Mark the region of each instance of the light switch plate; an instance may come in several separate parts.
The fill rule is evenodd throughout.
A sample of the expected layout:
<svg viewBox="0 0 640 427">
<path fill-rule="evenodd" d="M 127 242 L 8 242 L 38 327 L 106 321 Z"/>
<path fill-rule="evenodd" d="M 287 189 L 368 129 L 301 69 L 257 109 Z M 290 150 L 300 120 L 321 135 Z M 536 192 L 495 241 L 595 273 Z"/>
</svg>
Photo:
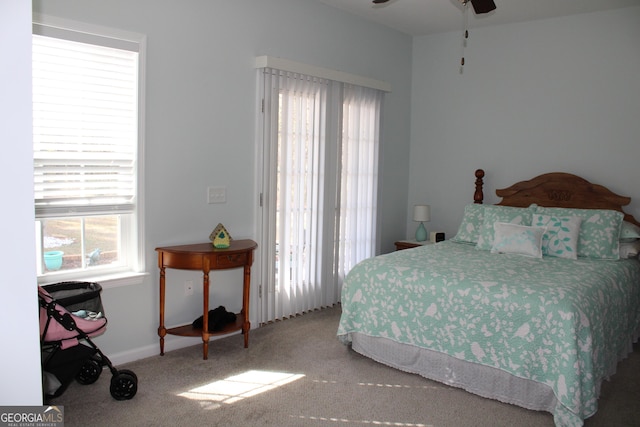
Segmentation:
<svg viewBox="0 0 640 427">
<path fill-rule="evenodd" d="M 207 199 L 209 204 L 226 203 L 226 187 L 217 186 L 215 187 L 207 187 Z"/>
</svg>

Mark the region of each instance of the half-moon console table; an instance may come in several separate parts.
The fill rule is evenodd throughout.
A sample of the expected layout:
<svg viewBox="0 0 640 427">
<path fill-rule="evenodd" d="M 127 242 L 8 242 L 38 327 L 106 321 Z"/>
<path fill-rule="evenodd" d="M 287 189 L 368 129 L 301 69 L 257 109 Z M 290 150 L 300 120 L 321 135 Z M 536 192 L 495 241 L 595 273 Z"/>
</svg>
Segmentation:
<svg viewBox="0 0 640 427">
<path fill-rule="evenodd" d="M 249 313 L 250 278 L 253 259 L 253 252 L 257 246 L 256 242 L 248 239 L 244 240 L 232 240 L 229 248 L 215 248 L 212 243 L 207 243 L 162 247 L 155 248 L 158 253 L 158 266 L 160 270 L 160 321 L 158 331 L 160 339 L 160 354 L 164 356 L 164 338 L 167 334 L 185 336 L 201 336 L 203 343 L 203 359 L 208 359 L 208 345 L 210 336 L 226 334 L 239 330 L 244 334 L 244 348 L 248 347 L 249 332 L 250 328 Z M 203 270 L 203 328 L 195 328 L 190 324 L 166 329 L 164 324 L 165 306 L 165 268 L 189 270 Z M 242 312 L 236 315 L 236 322 L 226 325 L 222 330 L 214 332 L 208 331 L 209 293 L 209 271 L 231 269 L 240 267 L 244 268 Z"/>
</svg>

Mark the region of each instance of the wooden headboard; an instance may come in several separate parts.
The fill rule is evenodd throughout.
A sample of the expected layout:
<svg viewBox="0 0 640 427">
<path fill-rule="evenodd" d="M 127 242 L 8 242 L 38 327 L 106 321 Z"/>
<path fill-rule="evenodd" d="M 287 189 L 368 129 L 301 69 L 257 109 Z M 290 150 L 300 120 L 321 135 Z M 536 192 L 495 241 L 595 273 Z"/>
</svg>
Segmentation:
<svg viewBox="0 0 640 427">
<path fill-rule="evenodd" d="M 520 207 L 527 207 L 534 203 L 540 206 L 591 209 L 603 209 L 616 210 L 625 214 L 625 220 L 640 226 L 639 222 L 631 215 L 624 212 L 622 208 L 630 203 L 632 198 L 618 195 L 602 185 L 594 184 L 578 176 L 568 173 L 554 172 L 540 175 L 530 180 L 518 182 L 507 188 L 496 190 L 496 196 L 503 198 L 497 205 Z M 481 168 L 475 171 L 476 177 L 474 199 L 474 203 L 483 203 L 483 182 L 484 172 Z"/>
</svg>

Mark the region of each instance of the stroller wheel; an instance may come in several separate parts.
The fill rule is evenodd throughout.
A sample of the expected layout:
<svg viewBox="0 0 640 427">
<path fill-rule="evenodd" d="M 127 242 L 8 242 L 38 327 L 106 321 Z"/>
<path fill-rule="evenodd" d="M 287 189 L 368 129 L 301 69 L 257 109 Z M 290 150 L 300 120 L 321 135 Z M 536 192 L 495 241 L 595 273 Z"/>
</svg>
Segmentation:
<svg viewBox="0 0 640 427">
<path fill-rule="evenodd" d="M 76 376 L 76 380 L 81 384 L 86 385 L 91 384 L 97 381 L 100 376 L 102 372 L 102 367 L 101 363 L 94 359 L 88 357 L 84 362 L 80 370 Z"/>
<path fill-rule="evenodd" d="M 110 391 L 113 398 L 117 400 L 128 400 L 134 397 L 137 391 L 137 376 L 131 370 L 120 370 L 117 374 L 113 376 L 111 380 Z"/>
</svg>

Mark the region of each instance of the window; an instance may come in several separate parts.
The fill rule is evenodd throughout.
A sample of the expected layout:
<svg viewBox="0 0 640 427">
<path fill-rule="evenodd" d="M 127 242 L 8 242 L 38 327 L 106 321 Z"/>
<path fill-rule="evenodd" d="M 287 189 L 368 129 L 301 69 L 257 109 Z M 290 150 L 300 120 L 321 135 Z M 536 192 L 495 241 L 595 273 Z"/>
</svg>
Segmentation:
<svg viewBox="0 0 640 427">
<path fill-rule="evenodd" d="M 260 70 L 264 88 L 263 159 L 262 268 L 262 284 L 261 323 L 283 318 L 339 302 L 343 277 L 357 262 L 374 255 L 376 245 L 379 124 L 383 92 L 380 90 L 290 71 L 265 67 Z"/>
<path fill-rule="evenodd" d="M 33 23 L 33 109 L 34 195 L 38 278 L 43 282 L 104 277 L 116 275 L 125 276 L 142 271 L 141 185 L 143 133 L 141 127 L 143 106 L 141 70 L 144 44 L 144 37 L 103 29 L 70 28 L 75 25 L 52 25 L 48 19 L 47 24 Z"/>
</svg>

